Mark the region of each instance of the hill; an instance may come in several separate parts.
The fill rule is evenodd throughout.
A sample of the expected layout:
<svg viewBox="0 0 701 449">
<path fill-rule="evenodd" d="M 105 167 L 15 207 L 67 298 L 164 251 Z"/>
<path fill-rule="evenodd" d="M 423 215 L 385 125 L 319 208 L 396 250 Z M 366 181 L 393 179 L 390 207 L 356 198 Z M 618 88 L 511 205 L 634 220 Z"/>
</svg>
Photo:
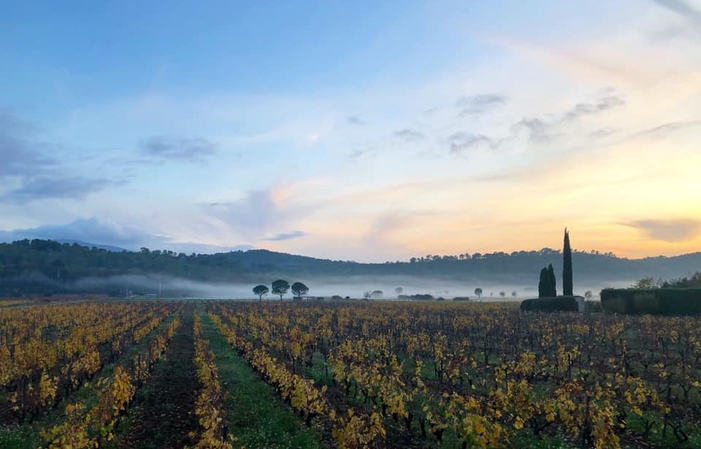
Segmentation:
<svg viewBox="0 0 701 449">
<path fill-rule="evenodd" d="M 352 261 L 336 261 L 262 250 L 234 251 L 226 253 L 189 255 L 167 251 L 143 249 L 139 252 L 116 252 L 94 245 L 89 247 L 76 243 L 64 243 L 48 240 L 23 240 L 0 245 L 0 295 L 14 295 L 87 291 L 120 295 L 129 283 L 139 284 L 129 280 L 139 276 L 171 278 L 202 282 L 247 284 L 282 277 L 301 279 L 343 279 L 365 277 L 374 278 L 403 276 L 419 279 L 439 279 L 457 282 L 478 281 L 537 284 L 537 274 L 543 266 L 552 263 L 557 273 L 561 272 L 562 255 L 560 251 L 547 248 L 536 251 L 520 251 L 509 254 L 501 252 L 482 254 L 413 258 L 409 261 L 377 263 L 360 263 Z M 577 282 L 605 282 L 623 279 L 632 280 L 650 276 L 654 278 L 675 279 L 701 270 L 701 252 L 672 257 L 651 257 L 640 259 L 620 258 L 608 253 L 574 251 L 572 258 Z M 119 283 L 106 281 L 121 276 Z"/>
</svg>

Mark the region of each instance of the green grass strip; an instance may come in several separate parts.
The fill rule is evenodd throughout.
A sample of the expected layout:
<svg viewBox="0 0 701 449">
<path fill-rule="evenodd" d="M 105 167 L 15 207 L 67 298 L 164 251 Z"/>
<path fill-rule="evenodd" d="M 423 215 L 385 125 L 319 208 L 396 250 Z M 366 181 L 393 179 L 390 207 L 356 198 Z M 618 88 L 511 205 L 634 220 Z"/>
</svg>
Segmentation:
<svg viewBox="0 0 701 449">
<path fill-rule="evenodd" d="M 318 432 L 305 426 L 299 417 L 277 397 L 274 389 L 258 377 L 250 365 L 231 348 L 225 338 L 214 326 L 211 320 L 205 313 L 201 313 L 203 333 L 215 355 L 215 361 L 218 367 L 220 381 L 224 390 L 228 391 L 228 396 L 224 404 L 229 422 L 229 432 L 237 438 L 236 447 L 276 449 L 310 449 L 323 448 Z"/>
</svg>

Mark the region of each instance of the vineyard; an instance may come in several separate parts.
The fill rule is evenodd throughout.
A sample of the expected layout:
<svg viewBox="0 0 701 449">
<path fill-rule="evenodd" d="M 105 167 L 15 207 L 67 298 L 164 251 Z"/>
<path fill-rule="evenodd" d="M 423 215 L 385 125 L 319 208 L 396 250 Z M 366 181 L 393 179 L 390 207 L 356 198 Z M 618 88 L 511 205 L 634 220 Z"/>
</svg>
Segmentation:
<svg viewBox="0 0 701 449">
<path fill-rule="evenodd" d="M 517 303 L 377 302 L 302 303 L 211 301 L 90 301 L 53 305 L 19 302 L 0 308 L 0 448 L 129 448 L 133 447 L 246 448 L 270 447 L 323 448 L 621 448 L 656 447 L 701 448 L 701 323 L 698 318 L 566 313 L 520 312 Z"/>
</svg>

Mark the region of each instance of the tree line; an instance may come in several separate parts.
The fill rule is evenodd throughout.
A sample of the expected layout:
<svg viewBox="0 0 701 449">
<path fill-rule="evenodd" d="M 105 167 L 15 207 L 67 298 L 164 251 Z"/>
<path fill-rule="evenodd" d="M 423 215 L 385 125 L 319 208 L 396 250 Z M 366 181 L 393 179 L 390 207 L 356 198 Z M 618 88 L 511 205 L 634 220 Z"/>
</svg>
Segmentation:
<svg viewBox="0 0 701 449">
<path fill-rule="evenodd" d="M 208 282 L 225 282 L 253 284 L 263 276 L 269 279 L 302 278 L 330 276 L 386 276 L 403 275 L 436 279 L 473 280 L 503 277 L 528 279 L 545 265 L 552 264 L 557 269 L 562 260 L 562 252 L 546 248 L 538 251 L 520 251 L 509 254 L 500 252 L 485 254 L 476 253 L 469 256 L 432 256 L 412 261 L 379 263 L 359 263 L 351 261 L 327 260 L 262 250 L 237 251 L 213 254 L 189 254 L 143 248 L 139 251 L 112 252 L 105 249 L 40 239 L 0 243 L 0 295 L 15 296 L 26 294 L 79 293 L 103 293 L 118 296 L 127 287 L 138 293 L 140 285 L 110 285 L 98 281 L 87 286 L 79 281 L 86 278 L 101 280 L 119 275 L 159 275 Z M 572 260 L 578 266 L 578 279 L 639 279 L 653 273 L 665 278 L 671 278 L 688 273 L 688 266 L 701 266 L 701 252 L 675 257 L 658 257 L 635 260 L 617 258 L 604 254 L 572 250 Z"/>
</svg>

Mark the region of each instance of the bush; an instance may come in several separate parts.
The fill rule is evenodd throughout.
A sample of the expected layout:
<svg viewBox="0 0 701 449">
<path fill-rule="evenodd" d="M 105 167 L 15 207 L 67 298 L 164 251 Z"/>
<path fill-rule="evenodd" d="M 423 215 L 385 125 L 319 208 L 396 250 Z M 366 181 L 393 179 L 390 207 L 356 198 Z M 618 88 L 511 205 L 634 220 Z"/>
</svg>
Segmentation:
<svg viewBox="0 0 701 449">
<path fill-rule="evenodd" d="M 571 311 L 578 312 L 578 306 L 574 296 L 563 296 L 559 297 L 550 297 L 523 300 L 520 306 L 520 311 Z"/>
<path fill-rule="evenodd" d="M 603 312 L 601 301 L 590 300 L 586 300 L 585 303 L 584 307 L 584 311 L 588 313 L 599 313 Z"/>
<path fill-rule="evenodd" d="M 411 295 L 410 298 L 412 300 L 424 300 L 422 301 L 434 300 L 434 298 L 432 295 L 428 294 L 413 294 L 415 295 Z"/>
<path fill-rule="evenodd" d="M 453 301 L 470 301 L 470 298 L 468 297 L 462 297 L 458 296 L 453 298 Z"/>
<path fill-rule="evenodd" d="M 701 315 L 701 288 L 666 288 L 664 289 L 604 289 L 601 293 L 601 301 L 603 309 L 608 313 L 631 314 L 676 315 Z"/>
</svg>

